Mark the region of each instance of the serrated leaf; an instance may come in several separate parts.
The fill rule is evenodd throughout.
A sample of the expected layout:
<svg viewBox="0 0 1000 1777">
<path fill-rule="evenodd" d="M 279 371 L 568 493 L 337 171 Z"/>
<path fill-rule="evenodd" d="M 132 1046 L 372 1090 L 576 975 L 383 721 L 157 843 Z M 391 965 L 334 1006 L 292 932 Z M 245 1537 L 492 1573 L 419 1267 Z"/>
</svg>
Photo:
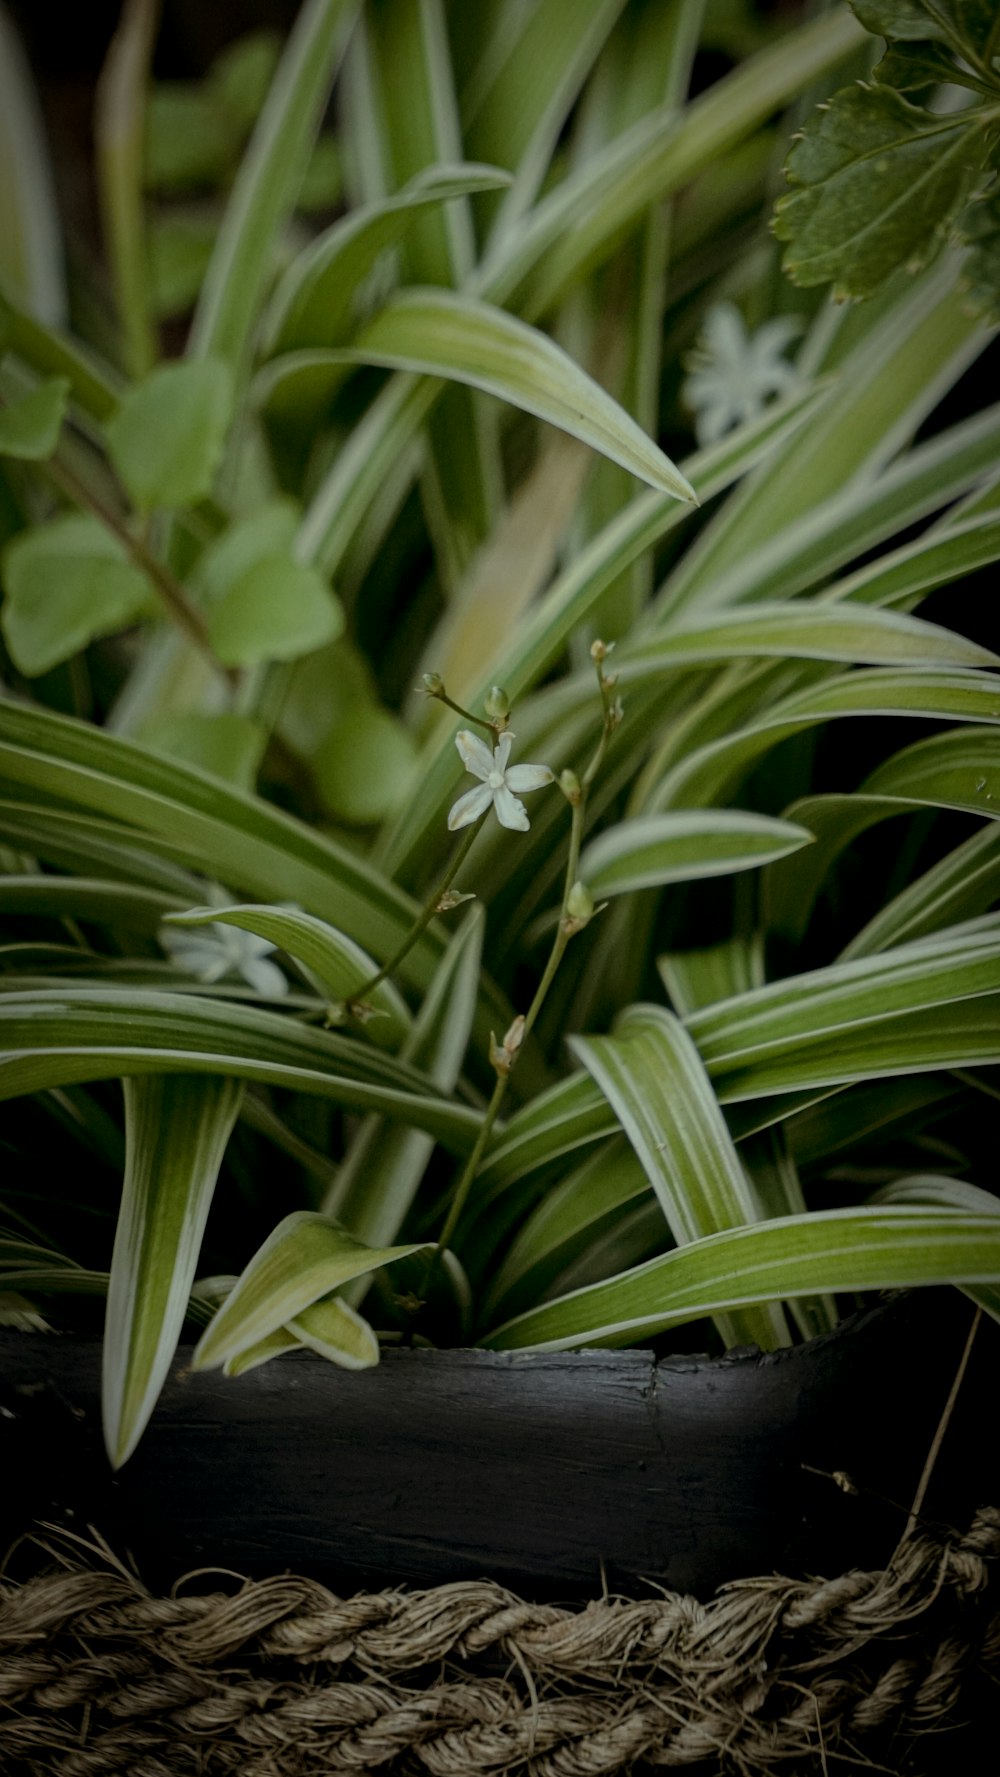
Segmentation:
<svg viewBox="0 0 1000 1777">
<path fill-rule="evenodd" d="M 157 507 L 172 509 L 193 504 L 210 493 L 232 415 L 233 387 L 229 368 L 220 360 L 205 358 L 196 362 L 164 364 L 127 392 L 106 429 L 109 450 L 114 466 L 137 507 L 145 512 Z"/>
<path fill-rule="evenodd" d="M 810 123 L 788 158 L 785 171 L 794 189 L 777 202 L 774 228 L 779 239 L 790 243 L 782 263 L 794 282 L 807 287 L 833 281 L 837 297 L 870 297 L 898 267 L 925 264 L 983 164 L 984 138 L 981 127 L 959 115 L 933 116 L 911 105 L 890 88 L 857 86 L 838 92 Z"/>
<path fill-rule="evenodd" d="M 232 581 L 207 614 L 208 633 L 214 652 L 226 666 L 249 667 L 270 660 L 291 660 L 336 639 L 343 632 L 344 618 L 341 604 L 320 572 L 289 557 L 273 556 L 259 561 Z"/>
<path fill-rule="evenodd" d="M 681 1023 L 665 1009 L 652 1006 L 629 1007 L 609 1037 L 571 1037 L 570 1046 L 614 1109 L 658 1199 L 677 1244 L 757 1220 L 760 1213 L 698 1052 Z M 729 1344 L 758 1343 L 767 1349 L 788 1342 L 780 1311 L 763 1314 L 751 1311 L 721 1317 L 720 1331 Z"/>
<path fill-rule="evenodd" d="M 15 663 L 26 676 L 35 677 L 77 653 L 95 638 L 121 630 L 152 609 L 152 595 L 144 575 L 131 563 L 121 545 L 96 520 L 85 514 L 64 514 L 15 537 L 4 550 L 0 567 L 6 596 L 0 620 L 7 645 Z"/>
<path fill-rule="evenodd" d="M 756 868 L 809 844 L 813 836 L 803 828 L 769 817 L 737 810 L 684 810 L 639 817 L 622 823 L 597 837 L 583 852 L 578 873 L 596 899 L 677 882 L 692 881 Z"/>
<path fill-rule="evenodd" d="M 358 945 L 327 922 L 299 910 L 264 906 L 234 906 L 198 908 L 168 916 L 167 923 L 181 928 L 210 926 L 219 922 L 257 935 L 286 951 L 316 976 L 332 1002 L 348 1001 L 367 980 L 377 972 L 377 964 Z M 396 1049 L 408 1034 L 412 1022 L 407 1006 L 392 983 L 384 980 L 371 992 L 370 1003 L 379 1015 L 368 1026 L 370 1036 L 381 1045 Z"/>
<path fill-rule="evenodd" d="M 254 1256 L 199 1342 L 192 1364 L 196 1369 L 215 1368 L 292 1320 L 306 1308 L 342 1284 L 421 1250 L 421 1243 L 390 1247 L 370 1247 L 354 1238 L 329 1218 L 315 1212 L 301 1211 L 286 1217 Z"/>
<path fill-rule="evenodd" d="M 65 415 L 70 385 L 67 378 L 57 377 L 44 381 L 26 395 L 8 405 L 0 405 L 0 455 L 31 461 L 43 461 L 49 458 L 56 448 Z"/>
<path fill-rule="evenodd" d="M 537 1308 L 490 1332 L 480 1343 L 490 1349 L 570 1349 L 581 1344 L 630 1344 L 687 1321 L 750 1304 L 806 1295 L 911 1287 L 945 1282 L 994 1284 L 1000 1280 L 1000 1218 L 946 1209 L 896 1206 L 819 1212 L 767 1222 L 707 1237 L 613 1278 Z"/>
<path fill-rule="evenodd" d="M 993 0 L 850 0 L 852 10 L 865 28 L 894 42 L 919 42 L 939 40 L 952 44 L 957 39 L 976 52 L 982 51 L 996 31 L 996 11 Z"/>
<path fill-rule="evenodd" d="M 168 1371 L 182 1327 L 219 1168 L 242 1100 L 242 1082 L 181 1076 L 125 1081 L 127 1160 L 109 1281 L 103 1356 L 102 1404 L 105 1442 L 113 1468 L 119 1468 L 133 1452 L 150 1417 Z"/>
<path fill-rule="evenodd" d="M 891 46 L 873 71 L 873 78 L 880 83 L 908 95 L 925 94 L 944 83 L 952 84 L 961 79 L 961 70 L 943 45 L 930 42 L 899 42 Z"/>
</svg>

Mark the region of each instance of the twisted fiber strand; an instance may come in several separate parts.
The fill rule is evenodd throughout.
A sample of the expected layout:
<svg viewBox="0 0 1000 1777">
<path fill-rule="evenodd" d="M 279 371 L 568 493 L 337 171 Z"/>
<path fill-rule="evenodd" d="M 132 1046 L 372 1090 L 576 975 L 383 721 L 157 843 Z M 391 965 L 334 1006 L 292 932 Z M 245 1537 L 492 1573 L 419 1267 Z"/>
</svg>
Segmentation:
<svg viewBox="0 0 1000 1777">
<path fill-rule="evenodd" d="M 430 1777 L 495 1777 L 514 1769 L 540 1777 L 601 1777 L 633 1766 L 678 1768 L 713 1759 L 718 1769 L 760 1777 L 824 1747 L 856 1743 L 888 1726 L 899 1733 L 921 1733 L 953 1716 L 967 1680 L 983 1669 L 1000 1673 L 1000 1617 L 984 1596 L 1000 1546 L 1000 1511 L 980 1512 L 968 1535 L 944 1546 L 929 1540 L 904 1542 L 887 1570 L 810 1583 L 777 1578 L 735 1582 L 706 1605 L 675 1595 L 649 1601 L 597 1600 L 578 1610 L 528 1604 L 490 1582 L 462 1583 L 413 1594 L 389 1592 L 341 1600 L 315 1582 L 287 1577 L 247 1584 L 236 1594 L 151 1599 L 125 1572 L 60 1571 L 18 1586 L 0 1583 L 0 1772 L 35 1777 L 187 1777 L 311 1777 L 312 1773 L 387 1771 Z M 420 1673 L 416 1686 L 393 1682 L 405 1672 Z"/>
</svg>

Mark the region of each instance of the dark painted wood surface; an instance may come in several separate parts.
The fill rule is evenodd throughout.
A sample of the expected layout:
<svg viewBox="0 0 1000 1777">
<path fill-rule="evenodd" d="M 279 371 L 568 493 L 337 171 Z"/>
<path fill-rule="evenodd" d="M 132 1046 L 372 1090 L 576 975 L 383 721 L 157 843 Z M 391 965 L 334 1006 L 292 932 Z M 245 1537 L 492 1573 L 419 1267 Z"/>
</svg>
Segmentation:
<svg viewBox="0 0 1000 1777">
<path fill-rule="evenodd" d="M 659 1361 L 640 1351 L 533 1355 L 388 1350 L 377 1370 L 350 1376 L 305 1353 L 282 1359 L 236 1380 L 184 1373 L 184 1349 L 139 1450 L 117 1478 L 108 1472 L 100 1441 L 98 1341 L 0 1334 L 0 1457 L 7 1495 L 3 1516 L 7 1541 L 34 1519 L 96 1525 L 116 1546 L 133 1549 L 148 1575 L 212 1561 L 259 1573 L 292 1566 L 339 1584 L 423 1583 L 488 1574 L 542 1595 L 600 1589 L 602 1566 L 609 1586 L 634 1588 L 643 1579 L 704 1594 L 723 1580 L 765 1570 L 821 1572 L 884 1561 L 902 1527 L 969 1326 L 970 1306 L 953 1291 L 896 1298 L 835 1334 L 781 1354 Z M 995 1399 L 999 1328 L 986 1326 L 928 1498 L 928 1513 L 960 1524 L 980 1502 L 1000 1502 L 1000 1462 L 979 1432 L 984 1401 Z M 848 1495 L 829 1477 L 836 1470 L 848 1473 L 860 1492 Z"/>
</svg>

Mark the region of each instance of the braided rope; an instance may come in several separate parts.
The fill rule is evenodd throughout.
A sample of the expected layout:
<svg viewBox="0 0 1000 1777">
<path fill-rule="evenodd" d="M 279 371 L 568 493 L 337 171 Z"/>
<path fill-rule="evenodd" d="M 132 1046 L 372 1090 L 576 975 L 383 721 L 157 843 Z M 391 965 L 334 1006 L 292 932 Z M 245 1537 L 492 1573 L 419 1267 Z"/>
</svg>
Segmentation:
<svg viewBox="0 0 1000 1777">
<path fill-rule="evenodd" d="M 0 1774 L 23 1777 L 312 1777 L 312 1773 L 398 1773 L 400 1777 L 586 1777 L 710 1764 L 713 1772 L 765 1777 L 843 1748 L 853 1758 L 960 1720 L 977 1687 L 1000 1678 L 1000 1608 L 995 1597 L 1000 1548 L 1000 1510 L 985 1509 L 961 1539 L 904 1541 L 884 1572 L 850 1572 L 828 1582 L 769 1577 L 732 1583 L 706 1604 L 675 1594 L 639 1602 L 609 1597 L 574 1609 L 526 1603 L 492 1582 L 463 1582 L 412 1593 L 389 1591 L 341 1599 L 313 1580 L 288 1575 L 243 1584 L 237 1592 L 152 1597 L 125 1571 L 65 1567 L 18 1584 L 0 1580 Z"/>
</svg>

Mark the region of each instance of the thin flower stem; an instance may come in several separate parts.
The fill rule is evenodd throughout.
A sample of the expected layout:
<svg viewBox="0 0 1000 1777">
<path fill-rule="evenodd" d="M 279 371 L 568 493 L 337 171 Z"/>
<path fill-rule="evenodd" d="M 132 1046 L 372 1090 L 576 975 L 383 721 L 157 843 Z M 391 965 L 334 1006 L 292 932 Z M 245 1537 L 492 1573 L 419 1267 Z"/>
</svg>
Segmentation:
<svg viewBox="0 0 1000 1777">
<path fill-rule="evenodd" d="M 580 782 L 579 793 L 572 802 L 572 819 L 562 902 L 556 935 L 543 973 L 523 1022 L 519 1047 L 530 1033 L 539 1015 L 568 944 L 575 931 L 569 920 L 569 897 L 576 882 L 589 792 L 603 763 L 611 736 L 619 719 L 609 694 L 610 688 L 598 662 L 598 680 L 602 702 L 603 724 L 600 740 Z M 507 1093 L 516 1054 L 506 1071 L 498 1071 L 497 1080 L 475 1143 L 453 1194 L 445 1222 L 427 1265 L 423 1288 L 425 1298 L 462 1215 L 472 1186 Z"/>
<path fill-rule="evenodd" d="M 495 737 L 498 731 L 497 724 L 474 714 L 466 709 L 451 698 L 444 690 L 428 694 L 433 696 L 435 700 L 444 704 L 464 719 L 469 721 L 484 729 Z"/>
<path fill-rule="evenodd" d="M 440 903 L 452 884 L 478 833 L 487 810 L 466 832 L 452 859 L 444 876 L 435 889 L 397 950 L 377 972 L 356 989 L 346 1003 L 348 1011 L 362 1004 L 379 985 L 392 974 L 416 943 L 440 909 Z"/>
<path fill-rule="evenodd" d="M 191 602 L 182 586 L 151 552 L 142 538 L 134 535 L 122 518 L 85 484 L 65 462 L 53 458 L 45 466 L 50 479 L 73 503 L 90 512 L 121 544 L 133 562 L 148 578 L 172 619 L 231 689 L 238 683 L 238 674 L 223 664 L 214 653 L 204 617 Z"/>
</svg>

